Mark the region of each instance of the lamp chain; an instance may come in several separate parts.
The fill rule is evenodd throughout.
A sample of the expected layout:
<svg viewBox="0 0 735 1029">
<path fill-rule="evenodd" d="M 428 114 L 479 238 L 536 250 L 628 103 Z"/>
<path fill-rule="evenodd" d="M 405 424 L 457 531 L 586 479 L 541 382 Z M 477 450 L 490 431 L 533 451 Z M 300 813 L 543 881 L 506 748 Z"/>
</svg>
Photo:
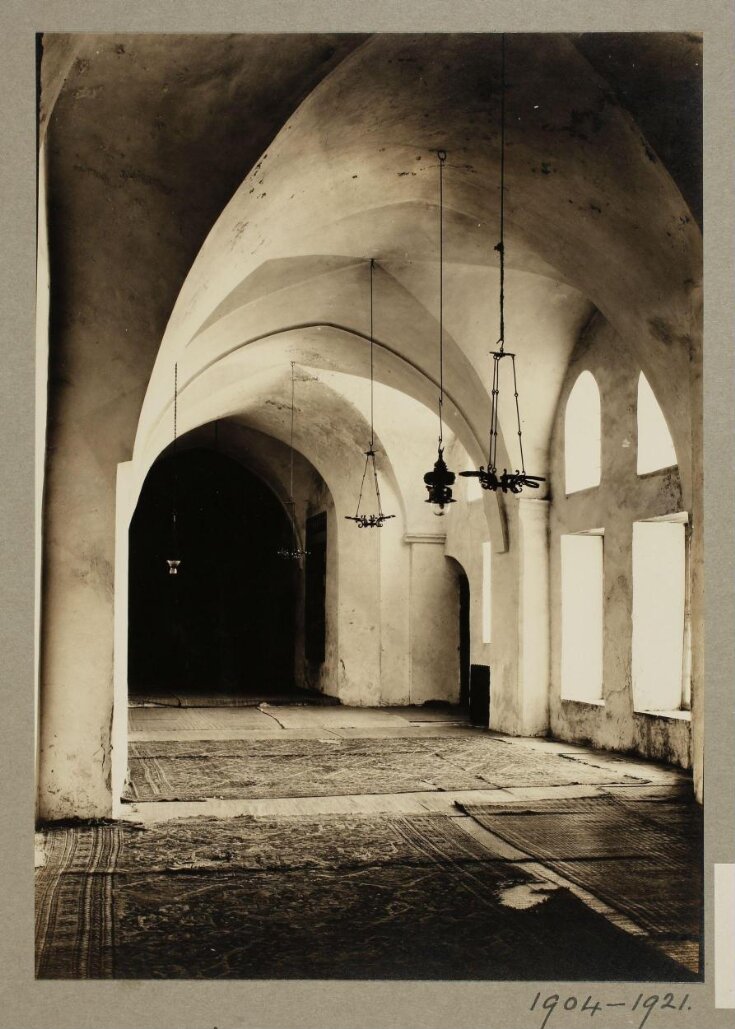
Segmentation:
<svg viewBox="0 0 735 1029">
<path fill-rule="evenodd" d="M 501 36 L 500 110 L 500 183 L 499 240 L 494 249 L 499 253 L 499 337 L 496 345 L 497 349 L 491 352 L 492 365 L 491 403 L 487 468 L 481 466 L 479 470 L 463 471 L 459 475 L 478 478 L 483 489 L 505 493 L 519 494 L 524 488 L 537 489 L 545 479 L 539 476 L 528 475 L 525 470 L 516 368 L 515 354 L 504 351 L 505 335 L 504 300 L 505 265 L 504 226 L 505 187 L 505 124 L 506 102 L 506 40 L 504 32 Z M 500 476 L 497 471 L 497 454 L 500 396 L 500 364 L 505 357 L 511 360 L 520 462 L 520 468 L 513 470 L 504 469 Z"/>
<path fill-rule="evenodd" d="M 366 460 L 364 469 L 361 481 L 356 509 L 355 516 L 358 517 L 360 513 L 360 507 L 362 502 L 362 498 L 365 480 L 367 473 L 369 457 L 366 456 Z"/>
<path fill-rule="evenodd" d="M 501 34 L 501 86 L 500 167 L 500 239 L 497 248 L 499 252 L 500 264 L 500 292 L 499 303 L 500 333 L 498 342 L 500 353 L 504 350 L 504 262 L 505 255 L 504 246 L 504 219 L 505 173 L 505 94 L 506 90 L 505 77 L 505 34 Z"/>
<path fill-rule="evenodd" d="M 173 437 L 173 467 L 172 526 L 174 541 L 174 546 L 176 546 L 177 510 L 178 478 L 177 447 L 178 427 L 177 423 L 178 417 L 178 363 L 174 364 L 174 384 Z"/>
<path fill-rule="evenodd" d="M 373 282 L 375 259 L 371 258 L 369 264 L 369 309 L 370 331 L 370 440 L 368 449 L 365 453 L 365 463 L 360 486 L 355 514 L 344 516 L 349 520 L 353 521 L 360 527 L 381 527 L 386 520 L 395 517 L 383 513 L 375 457 L 374 410 L 374 325 Z M 372 474 L 377 504 L 377 514 L 360 514 L 364 488 L 370 462 L 372 465 Z"/>
<path fill-rule="evenodd" d="M 370 298 L 370 413 L 371 425 L 370 450 L 374 450 L 374 347 L 373 312 L 373 282 L 374 258 L 370 258 L 370 290 L 369 294 Z"/>
<path fill-rule="evenodd" d="M 292 506 L 294 502 L 293 485 L 294 463 L 294 449 L 293 445 L 294 437 L 294 411 L 295 383 L 294 363 L 292 360 L 291 365 L 291 408 L 290 431 L 290 483 L 289 498 Z"/>
<path fill-rule="evenodd" d="M 181 561 L 178 554 L 177 512 L 178 478 L 177 445 L 178 431 L 178 364 L 175 362 L 174 369 L 173 427 L 173 436 L 171 466 L 171 550 L 173 557 L 166 559 L 170 576 L 177 576 Z M 176 591 L 174 591 L 174 598 L 175 612 L 177 603 Z"/>
<path fill-rule="evenodd" d="M 296 519 L 296 508 L 294 496 L 294 431 L 295 409 L 295 362 L 291 360 L 291 400 L 290 423 L 290 451 L 289 474 L 289 498 L 286 504 L 288 511 L 291 528 L 291 535 L 290 542 L 278 550 L 278 556 L 282 558 L 301 562 L 302 558 L 308 556 L 308 551 L 300 547 Z"/>
<path fill-rule="evenodd" d="M 443 444 L 443 398 L 444 394 L 443 387 L 443 171 L 446 154 L 444 150 L 438 150 L 439 168 L 439 306 L 439 373 L 440 381 L 439 404 L 439 435 L 438 444 L 440 451 Z"/>
</svg>

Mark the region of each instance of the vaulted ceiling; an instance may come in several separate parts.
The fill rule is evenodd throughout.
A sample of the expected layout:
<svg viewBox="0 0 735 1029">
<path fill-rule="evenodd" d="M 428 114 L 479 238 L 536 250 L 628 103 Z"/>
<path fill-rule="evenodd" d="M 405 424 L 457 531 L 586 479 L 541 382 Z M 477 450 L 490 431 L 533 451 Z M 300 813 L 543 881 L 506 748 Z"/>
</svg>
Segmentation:
<svg viewBox="0 0 735 1029">
<path fill-rule="evenodd" d="M 444 294 L 446 421 L 472 459 L 480 460 L 487 433 L 488 353 L 497 338 L 497 270 L 500 68 L 498 35 L 48 36 L 44 38 L 42 117 L 46 135 L 52 294 L 51 373 L 61 395 L 51 422 L 87 382 L 77 414 L 103 411 L 117 461 L 138 454 L 142 471 L 168 443 L 174 362 L 179 366 L 183 428 L 235 416 L 257 433 L 285 440 L 291 360 L 303 369 L 299 448 L 328 482 L 330 466 L 346 464 L 365 434 L 367 408 L 359 384 L 368 369 L 368 258 L 375 258 L 376 374 L 386 406 L 409 405 L 401 424 L 414 436 L 402 447 L 395 423 L 386 433 L 386 466 L 400 493 L 426 409 L 435 410 L 438 373 L 438 149 L 445 149 Z M 687 345 L 670 345 L 700 279 L 701 39 L 692 35 L 513 35 L 508 39 L 506 244 L 508 340 L 522 368 L 527 462 L 543 473 L 554 411 L 569 355 L 596 308 L 639 353 L 654 385 L 668 367 L 685 368 Z"/>
</svg>

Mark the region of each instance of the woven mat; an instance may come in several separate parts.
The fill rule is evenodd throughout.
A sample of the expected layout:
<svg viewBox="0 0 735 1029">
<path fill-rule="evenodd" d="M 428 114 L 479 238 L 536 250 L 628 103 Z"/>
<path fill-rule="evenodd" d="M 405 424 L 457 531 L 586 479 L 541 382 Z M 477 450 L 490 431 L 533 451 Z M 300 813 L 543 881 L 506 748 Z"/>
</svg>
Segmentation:
<svg viewBox="0 0 735 1029">
<path fill-rule="evenodd" d="M 175 732 L 179 730 L 222 730 L 260 729 L 280 731 L 280 727 L 257 707 L 243 706 L 239 707 L 130 707 L 128 711 L 128 727 L 131 732 L 149 731 L 153 730 Z"/>
<path fill-rule="evenodd" d="M 238 694 L 215 692 L 180 693 L 160 692 L 148 692 L 130 693 L 129 698 L 129 706 L 133 708 L 153 706 L 184 708 L 219 707 L 256 707 L 262 703 L 281 705 L 340 706 L 340 701 L 335 697 L 313 691 L 295 689 L 290 691 L 266 693 Z"/>
<path fill-rule="evenodd" d="M 622 774 L 616 781 L 609 772 L 486 737 L 465 739 L 400 737 L 381 739 L 295 739 L 131 742 L 129 750 L 130 784 L 125 798 L 132 801 L 277 798 L 463 790 L 483 790 L 507 786 L 540 786 L 606 783 L 628 779 Z"/>
<path fill-rule="evenodd" d="M 673 939 L 699 941 L 703 906 L 701 810 L 696 804 L 670 801 L 627 801 L 611 797 L 541 801 L 511 805 L 462 805 L 462 809 L 487 829 L 585 889 L 628 917 L 652 934 Z"/>
<path fill-rule="evenodd" d="M 639 939 L 621 932 L 566 891 L 535 880 L 522 868 L 495 859 L 457 824 L 459 820 L 443 816 L 399 817 L 332 816 L 306 820 L 193 819 L 142 829 L 116 824 L 48 829 L 44 838 L 45 865 L 37 871 L 37 976 L 41 978 L 222 979 L 297 978 L 338 979 L 623 980 L 691 981 L 688 970 Z M 535 898 L 527 907 L 514 899 L 519 894 Z"/>
</svg>

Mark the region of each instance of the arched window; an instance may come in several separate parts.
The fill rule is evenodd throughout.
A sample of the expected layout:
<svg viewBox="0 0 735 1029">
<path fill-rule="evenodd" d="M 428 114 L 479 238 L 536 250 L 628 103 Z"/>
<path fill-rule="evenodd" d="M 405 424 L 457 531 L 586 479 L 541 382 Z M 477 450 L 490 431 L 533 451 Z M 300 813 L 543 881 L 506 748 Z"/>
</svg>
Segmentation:
<svg viewBox="0 0 735 1029">
<path fill-rule="evenodd" d="M 637 403 L 637 471 L 638 475 L 677 465 L 677 460 L 674 445 L 662 410 L 645 375 L 641 371 L 638 382 Z"/>
<path fill-rule="evenodd" d="M 601 473 L 601 423 L 599 390 L 594 376 L 588 371 L 584 371 L 578 377 L 568 398 L 565 414 L 565 490 L 567 494 L 599 485 Z"/>
</svg>

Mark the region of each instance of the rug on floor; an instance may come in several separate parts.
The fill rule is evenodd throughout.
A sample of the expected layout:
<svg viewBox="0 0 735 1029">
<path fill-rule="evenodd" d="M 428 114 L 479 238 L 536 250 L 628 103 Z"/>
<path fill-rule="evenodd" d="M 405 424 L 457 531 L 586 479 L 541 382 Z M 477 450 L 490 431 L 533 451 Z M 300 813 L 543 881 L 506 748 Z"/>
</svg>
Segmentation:
<svg viewBox="0 0 735 1029">
<path fill-rule="evenodd" d="M 177 738 L 176 733 L 181 730 L 233 730 L 262 728 L 266 730 L 280 731 L 280 726 L 257 706 L 199 707 L 161 707 L 130 707 L 128 711 L 128 727 L 130 732 L 165 731 L 173 734 L 172 738 Z"/>
<path fill-rule="evenodd" d="M 183 708 L 220 707 L 256 707 L 262 703 L 277 705 L 334 706 L 341 705 L 338 698 L 314 691 L 295 688 L 280 692 L 239 694 L 230 692 L 208 692 L 204 691 L 175 693 L 171 692 L 143 691 L 129 694 L 129 707 L 170 707 Z"/>
<path fill-rule="evenodd" d="M 639 938 L 622 932 L 567 891 L 530 875 L 523 867 L 499 860 L 459 826 L 460 819 L 443 816 L 393 817 L 327 816 L 317 819 L 189 819 L 143 828 L 120 824 L 47 828 L 41 841 L 45 861 L 37 872 L 37 977 L 44 979 L 431 979 L 692 981 L 692 973 Z"/>
<path fill-rule="evenodd" d="M 338 738 L 324 739 L 211 740 L 130 742 L 129 749 L 129 784 L 125 797 L 129 801 L 280 798 L 459 790 L 484 790 L 502 787 L 589 784 L 643 781 L 516 745 L 511 745 L 490 736 L 457 739 L 402 737 L 375 739 Z"/>
<path fill-rule="evenodd" d="M 685 958 L 696 971 L 699 967 L 699 943 L 702 933 L 703 899 L 702 809 L 692 801 L 662 799 L 632 800 L 610 796 L 597 798 L 544 800 L 508 805 L 457 805 L 485 828 L 583 888 L 627 916 L 661 942 L 670 941 L 670 952 Z"/>
</svg>

